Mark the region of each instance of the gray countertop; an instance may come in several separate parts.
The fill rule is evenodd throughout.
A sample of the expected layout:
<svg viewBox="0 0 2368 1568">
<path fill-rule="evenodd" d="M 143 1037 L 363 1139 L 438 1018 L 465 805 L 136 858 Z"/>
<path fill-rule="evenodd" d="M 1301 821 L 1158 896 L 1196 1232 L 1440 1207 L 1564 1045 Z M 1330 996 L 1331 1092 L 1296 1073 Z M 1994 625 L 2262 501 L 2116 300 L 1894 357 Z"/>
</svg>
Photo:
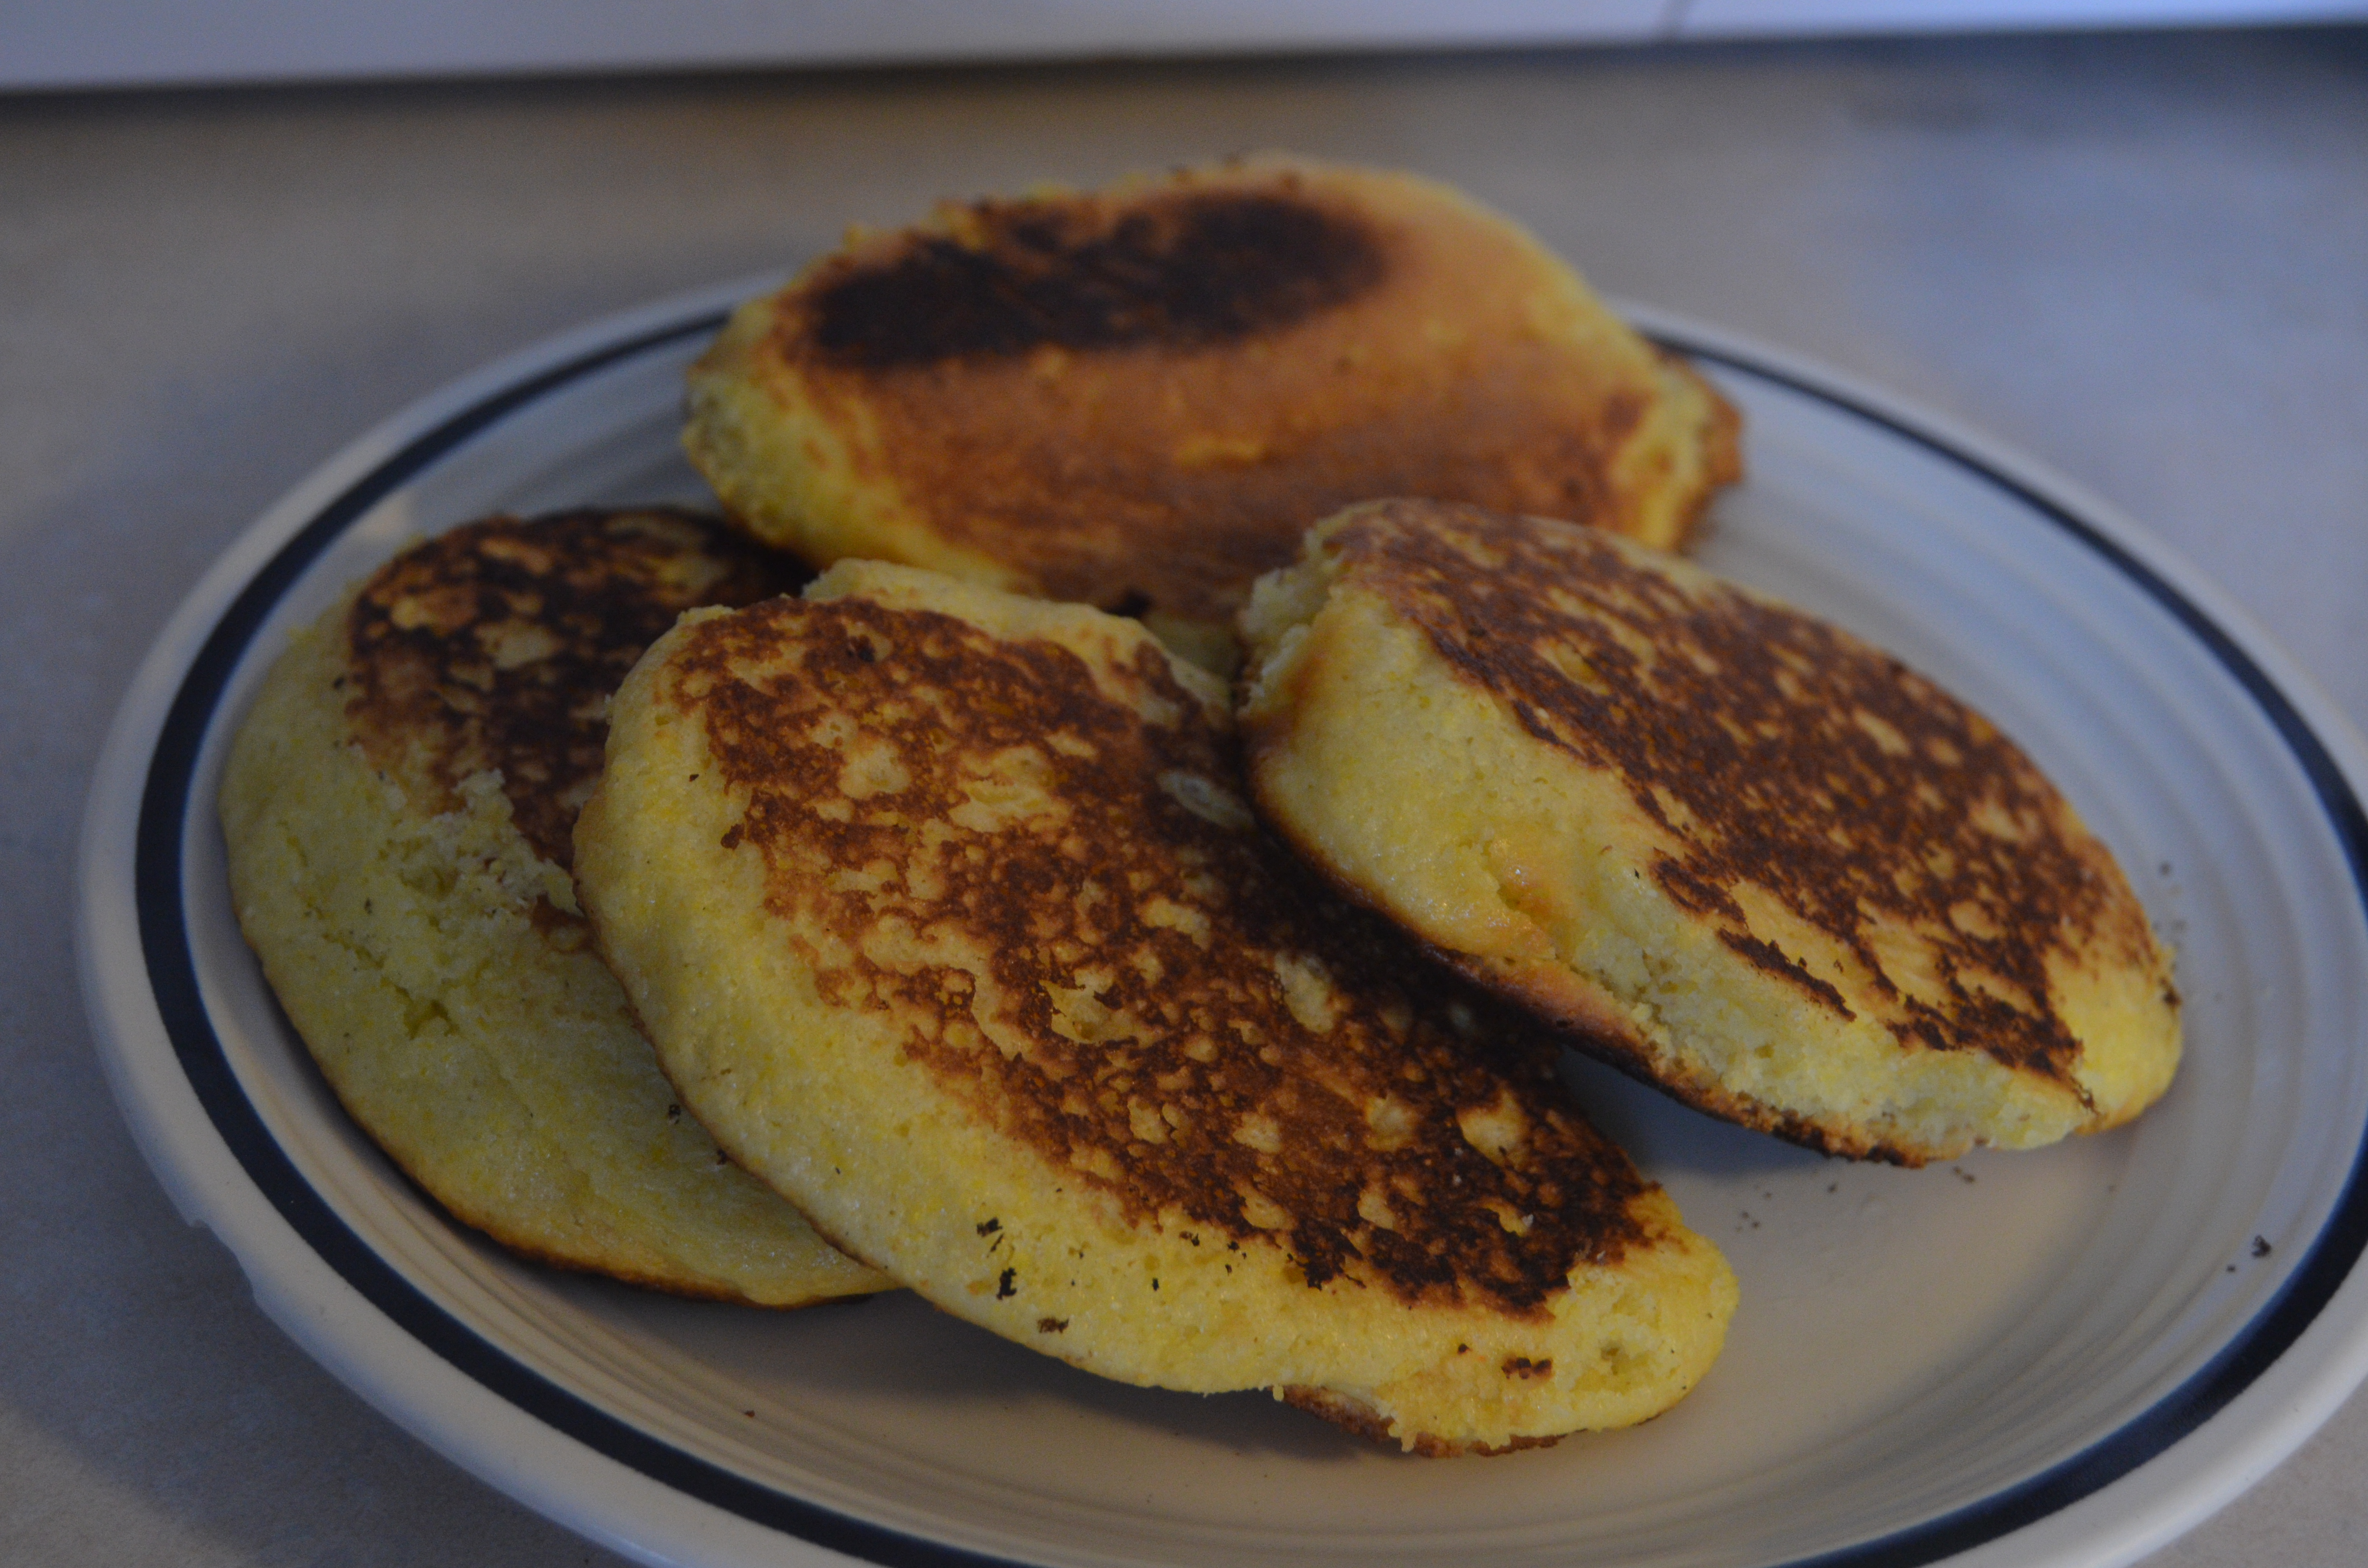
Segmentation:
<svg viewBox="0 0 2368 1568">
<path fill-rule="evenodd" d="M 2277 633 L 2357 723 L 2368 713 L 2368 32 L 2344 30 L 1585 51 L 1430 57 L 0 99 L 0 896 L 17 978 L 0 991 L 0 1229 L 8 1260 L 0 1329 L 0 1560 L 25 1565 L 613 1562 L 443 1461 L 321 1371 L 260 1314 L 226 1252 L 177 1220 L 116 1115 L 89 1041 L 71 953 L 73 856 L 81 802 L 104 727 L 142 650 L 203 568 L 261 508 L 363 427 L 487 358 L 590 316 L 811 252 L 852 221 L 900 222 L 937 197 L 1076 181 L 1267 146 L 1417 169 L 1458 182 L 1531 224 L 1604 288 L 1798 350 L 1978 426 L 2094 490 L 2179 548 Z M 2368 1397 L 2355 1396 L 2319 1435 L 2241 1499 L 2149 1562 L 2238 1568 L 2368 1562 Z"/>
</svg>

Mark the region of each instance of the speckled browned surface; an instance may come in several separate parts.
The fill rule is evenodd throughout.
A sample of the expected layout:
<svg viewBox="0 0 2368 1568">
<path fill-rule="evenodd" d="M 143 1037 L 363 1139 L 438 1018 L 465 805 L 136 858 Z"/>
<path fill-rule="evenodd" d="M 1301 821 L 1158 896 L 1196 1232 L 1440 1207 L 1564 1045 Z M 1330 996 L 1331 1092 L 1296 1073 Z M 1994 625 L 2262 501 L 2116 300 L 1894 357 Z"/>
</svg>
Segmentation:
<svg viewBox="0 0 2368 1568">
<path fill-rule="evenodd" d="M 1002 639 L 951 616 L 852 598 L 780 600 L 697 624 L 675 648 L 662 691 L 703 730 L 720 786 L 746 809 L 725 843 L 762 853 L 775 927 L 828 1008 L 894 1020 L 905 1061 L 970 1119 L 1100 1192 L 1138 1228 L 1178 1213 L 1209 1246 L 1278 1241 L 1311 1287 L 1342 1277 L 1403 1299 L 1536 1316 L 1580 1263 L 1615 1264 L 1644 1235 L 1630 1205 L 1646 1187 L 1628 1157 L 1597 1133 L 1554 1074 L 1554 1037 L 1428 966 L 1392 931 L 1341 906 L 1252 824 L 1233 791 L 1239 761 L 1233 737 L 1144 645 L 1124 678 L 1144 694 L 1131 704 L 1109 695 L 1081 657 L 1051 641 Z M 914 933 L 985 961 L 874 959 L 886 934 Z M 1030 810 L 982 803 L 1024 789 Z"/>
<path fill-rule="evenodd" d="M 797 588 L 809 574 L 796 561 L 749 543 L 714 520 L 676 510 L 578 511 L 528 519 L 495 517 L 446 533 L 389 563 L 359 594 L 347 620 L 347 714 L 354 735 L 381 768 L 397 768 L 427 812 L 455 809 L 460 781 L 484 769 L 498 769 L 516 824 L 541 858 L 564 868 L 573 862 L 572 823 L 601 769 L 608 698 L 643 652 L 686 609 L 703 604 L 741 605 Z"/>
<path fill-rule="evenodd" d="M 1826 622 L 1712 579 L 1681 580 L 1633 559 L 1591 531 L 1468 507 L 1388 501 L 1359 510 L 1330 539 L 1342 574 L 1420 633 L 1456 679 L 1482 691 L 1535 741 L 1613 777 L 1674 846 L 1645 868 L 1674 905 L 1713 927 L 1728 949 L 1844 1021 L 1858 1016 L 1836 985 L 1753 932 L 1734 893 L 1748 882 L 1855 957 L 1873 994 L 1858 998 L 1904 1048 L 1984 1052 L 2009 1070 L 2061 1084 L 2087 1102 L 2074 1071 L 2081 1048 L 2051 996 L 2050 963 L 2160 971 L 2163 960 L 2123 871 L 2022 751 L 1986 719 L 1893 657 Z M 1914 934 L 1930 978 L 1907 977 L 1873 934 L 1878 921 Z"/>
</svg>

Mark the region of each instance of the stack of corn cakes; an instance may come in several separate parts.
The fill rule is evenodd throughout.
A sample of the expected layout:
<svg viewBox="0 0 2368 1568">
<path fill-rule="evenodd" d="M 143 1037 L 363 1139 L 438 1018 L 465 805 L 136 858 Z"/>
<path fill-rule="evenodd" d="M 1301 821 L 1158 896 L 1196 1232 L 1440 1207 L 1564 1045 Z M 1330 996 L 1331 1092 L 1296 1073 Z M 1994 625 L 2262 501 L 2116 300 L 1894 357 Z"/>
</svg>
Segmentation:
<svg viewBox="0 0 2368 1568">
<path fill-rule="evenodd" d="M 1835 1153 L 1917 1163 L 1981 1142 L 2021 1147 L 2125 1120 L 2163 1089 L 2178 1056 L 2169 964 L 2112 859 L 2010 742 L 1880 653 L 1669 557 L 1737 467 L 1736 415 L 1698 374 L 1637 337 L 1526 233 L 1452 192 L 1411 177 L 1265 157 L 1074 193 L 947 207 L 917 229 L 861 236 L 734 319 L 693 372 L 686 447 L 734 527 L 670 512 L 591 513 L 458 529 L 394 561 L 290 650 L 238 738 L 222 801 L 242 921 L 290 1017 L 358 1120 L 453 1214 L 529 1256 L 677 1290 L 781 1306 L 905 1284 L 952 1314 L 1107 1377 L 1195 1392 L 1261 1388 L 1353 1429 L 1425 1454 L 1495 1452 L 1645 1419 L 1694 1387 L 1718 1353 L 1737 1294 L 1728 1266 L 1577 1106 L 1554 1070 L 1565 1046 L 1589 1048 L 1707 1110 Z"/>
</svg>

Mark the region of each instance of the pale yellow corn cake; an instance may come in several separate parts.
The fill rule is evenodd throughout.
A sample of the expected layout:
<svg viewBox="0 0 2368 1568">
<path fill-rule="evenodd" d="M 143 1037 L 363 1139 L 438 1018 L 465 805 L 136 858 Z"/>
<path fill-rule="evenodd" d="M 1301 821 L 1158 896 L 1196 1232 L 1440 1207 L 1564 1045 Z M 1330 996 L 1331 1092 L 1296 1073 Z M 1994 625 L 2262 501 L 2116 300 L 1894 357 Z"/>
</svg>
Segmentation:
<svg viewBox="0 0 2368 1568">
<path fill-rule="evenodd" d="M 1131 1382 L 1201 1392 L 1264 1388 L 1374 1436 L 1433 1454 L 1505 1449 L 1647 1418 L 1691 1388 L 1718 1350 L 1736 1295 L 1725 1262 L 1584 1118 L 1555 1075 L 1553 1038 L 1413 953 L 1385 925 L 1336 902 L 1256 827 L 1241 798 L 1224 692 L 1132 621 L 877 563 L 842 563 L 799 599 L 689 617 L 644 658 L 618 697 L 604 780 L 577 824 L 577 882 L 599 939 L 686 1100 L 735 1158 L 795 1199 L 832 1238 L 959 1316 L 1089 1370 Z"/>
<path fill-rule="evenodd" d="M 573 817 L 598 767 L 608 695 L 642 649 L 691 604 L 744 601 L 792 585 L 803 575 L 702 518 L 645 511 L 484 521 L 416 546 L 348 595 L 279 658 L 234 741 L 220 799 L 237 916 L 285 1010 L 347 1110 L 404 1171 L 455 1216 L 527 1256 L 678 1292 L 783 1306 L 883 1289 L 891 1282 L 833 1250 L 776 1194 L 727 1162 L 677 1100 L 587 937 L 568 876 Z"/>
<path fill-rule="evenodd" d="M 2112 855 L 2010 740 L 1944 691 L 1846 633 L 1668 556 L 1596 529 L 1452 506 L 1392 500 L 1351 508 L 1312 529 L 1302 563 L 1262 581 L 1242 623 L 1249 655 L 1241 715 L 1255 800 L 1261 812 L 1347 893 L 1389 916 L 1472 977 L 1579 1032 L 1591 1050 L 1704 1109 L 1837 1153 L 1918 1164 L 1983 1143 L 2024 1148 L 2125 1122 L 2164 1092 L 2180 1052 L 2170 960 Z"/>
<path fill-rule="evenodd" d="M 778 294 L 747 303 L 690 374 L 686 450 L 736 519 L 820 565 L 848 556 L 906 562 L 1017 591 L 1140 615 L 1187 654 L 1221 667 L 1230 661 L 1230 621 L 1257 574 L 1289 562 L 1307 525 L 1344 504 L 1382 494 L 1433 495 L 1587 520 L 1675 547 L 1738 465 L 1735 413 L 1700 376 L 1620 322 L 1569 267 L 1519 226 L 1447 187 L 1412 176 L 1267 156 L 1127 180 L 1107 189 L 945 205 L 924 225 L 855 237 Z"/>
</svg>

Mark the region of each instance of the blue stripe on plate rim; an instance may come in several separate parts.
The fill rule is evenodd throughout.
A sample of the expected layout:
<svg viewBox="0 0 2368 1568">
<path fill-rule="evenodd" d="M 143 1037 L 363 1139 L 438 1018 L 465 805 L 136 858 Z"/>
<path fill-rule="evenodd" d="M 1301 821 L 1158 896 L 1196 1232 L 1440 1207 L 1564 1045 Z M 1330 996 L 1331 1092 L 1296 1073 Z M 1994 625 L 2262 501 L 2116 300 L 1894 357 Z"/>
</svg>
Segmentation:
<svg viewBox="0 0 2368 1568">
<path fill-rule="evenodd" d="M 770 1528 L 892 1568 L 1025 1568 L 1012 1561 L 932 1541 L 839 1514 L 740 1476 L 651 1437 L 508 1357 L 423 1293 L 349 1230 L 277 1144 L 234 1076 L 202 1002 L 190 940 L 183 920 L 182 844 L 201 744 L 230 676 L 276 601 L 326 547 L 402 484 L 472 437 L 572 382 L 720 329 L 725 312 L 711 309 L 590 350 L 493 392 L 412 439 L 325 503 L 244 587 L 206 639 L 177 688 L 152 755 L 136 824 L 135 895 L 142 953 L 158 1009 L 182 1070 L 218 1134 L 257 1188 L 317 1256 L 394 1324 L 492 1393 L 566 1436 L 671 1489 Z M 2197 1373 L 2139 1416 L 2051 1469 L 1950 1513 L 1869 1541 L 1789 1562 L 1775 1568 L 1916 1568 L 1995 1540 L 2067 1507 L 2138 1468 L 2205 1423 L 2262 1375 L 2317 1318 L 2368 1247 L 2368 1142 L 2362 1142 L 2332 1213 L 2280 1292 Z M 2267 717 L 2310 781 L 2368 910 L 2368 815 L 2326 747 L 2288 699 L 2230 635 L 2122 543 L 2064 504 L 1932 431 L 1797 369 L 1770 364 L 1743 350 L 1662 328 L 1652 335 L 1668 347 L 1830 405 L 1948 461 L 2009 495 L 2094 552 L 2169 612 L 2224 666 Z"/>
</svg>

